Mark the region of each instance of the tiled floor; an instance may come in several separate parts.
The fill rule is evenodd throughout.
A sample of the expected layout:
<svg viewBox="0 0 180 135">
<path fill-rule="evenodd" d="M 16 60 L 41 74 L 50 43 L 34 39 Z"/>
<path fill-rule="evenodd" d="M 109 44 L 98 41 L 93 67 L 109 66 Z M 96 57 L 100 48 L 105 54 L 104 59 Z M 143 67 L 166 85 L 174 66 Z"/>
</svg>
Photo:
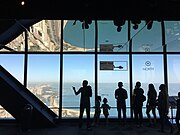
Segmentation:
<svg viewBox="0 0 180 135">
<path fill-rule="evenodd" d="M 124 127 L 121 126 L 116 123 L 110 123 L 108 127 L 106 127 L 102 122 L 98 127 L 94 127 L 90 130 L 87 130 L 84 123 L 82 129 L 79 129 L 78 127 L 78 123 L 65 122 L 57 124 L 57 127 L 53 128 L 34 129 L 29 130 L 31 131 L 22 132 L 18 125 L 8 125 L 8 124 L 0 126 L 0 135 L 180 135 L 180 131 L 179 133 L 176 128 L 173 131 L 173 133 L 170 133 L 170 131 L 169 127 L 166 128 L 164 133 L 159 132 L 159 125 L 156 125 L 158 126 L 152 128 L 147 126 L 147 123 L 144 123 L 143 127 L 138 128 L 133 124 L 129 123 Z"/>
</svg>

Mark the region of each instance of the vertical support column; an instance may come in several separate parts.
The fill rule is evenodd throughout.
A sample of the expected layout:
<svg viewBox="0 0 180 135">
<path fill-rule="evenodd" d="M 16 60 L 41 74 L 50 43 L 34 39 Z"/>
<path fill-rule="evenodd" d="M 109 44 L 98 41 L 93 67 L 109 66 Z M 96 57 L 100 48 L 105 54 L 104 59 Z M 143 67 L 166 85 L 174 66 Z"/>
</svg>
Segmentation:
<svg viewBox="0 0 180 135">
<path fill-rule="evenodd" d="M 25 50 L 24 63 L 24 86 L 27 87 L 27 74 L 28 60 L 28 33 L 26 29 L 25 32 Z"/>
<path fill-rule="evenodd" d="M 131 27 L 130 20 L 128 20 L 128 34 L 129 48 L 129 81 L 130 85 L 129 83 L 130 87 L 130 108 L 131 120 L 133 120 L 133 110 L 132 105 L 133 107 L 133 101 L 132 97 L 133 91 L 132 93 L 133 89 L 132 80 L 133 80 L 132 75 L 132 40 L 130 36 L 131 36 Z"/>
<path fill-rule="evenodd" d="M 98 90 L 97 86 L 98 88 L 98 67 L 97 69 L 98 65 L 98 60 L 97 53 L 98 49 L 97 51 L 98 45 L 98 24 L 96 19 L 95 21 L 95 99 L 97 96 L 98 92 L 97 88 Z"/>
<path fill-rule="evenodd" d="M 60 49 L 60 80 L 59 95 L 59 119 L 62 119 L 62 96 L 63 82 L 63 30 L 64 20 L 61 20 L 61 34 Z"/>
<path fill-rule="evenodd" d="M 163 52 L 163 56 L 164 70 L 164 82 L 166 85 L 168 90 L 168 75 L 167 70 L 168 72 L 167 67 L 167 52 L 166 54 L 167 48 L 165 38 L 165 28 L 164 21 L 161 21 L 162 36 L 162 40 Z"/>
</svg>

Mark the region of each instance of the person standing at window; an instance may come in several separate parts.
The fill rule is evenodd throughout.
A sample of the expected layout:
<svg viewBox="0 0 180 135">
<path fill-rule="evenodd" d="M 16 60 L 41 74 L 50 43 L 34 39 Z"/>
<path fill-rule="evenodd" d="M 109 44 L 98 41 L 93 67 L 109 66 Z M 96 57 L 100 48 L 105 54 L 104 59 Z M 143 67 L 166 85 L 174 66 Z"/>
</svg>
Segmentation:
<svg viewBox="0 0 180 135">
<path fill-rule="evenodd" d="M 101 106 L 102 110 L 103 108 L 103 113 L 105 117 L 106 125 L 107 128 L 109 123 L 108 116 L 109 118 L 109 112 L 110 108 L 111 108 L 107 102 L 108 102 L 107 98 L 104 98 L 103 100 L 103 104 Z"/>
<path fill-rule="evenodd" d="M 161 84 L 159 87 L 160 92 L 159 93 L 158 98 L 157 102 L 158 100 L 158 108 L 160 119 L 161 127 L 160 131 L 163 132 L 164 132 L 164 127 L 165 123 L 169 120 L 167 120 L 168 116 L 167 117 L 169 110 L 169 98 L 166 86 L 165 84 Z"/>
<path fill-rule="evenodd" d="M 87 121 L 87 129 L 90 129 L 90 97 L 92 97 L 92 89 L 90 85 L 88 85 L 88 81 L 87 80 L 83 80 L 82 87 L 81 86 L 77 92 L 74 86 L 73 88 L 75 95 L 77 95 L 81 93 L 80 104 L 80 110 L 79 121 L 80 119 L 79 124 L 79 128 L 83 127 L 82 126 L 82 121 L 84 110 L 85 109 L 86 109 Z"/>
<path fill-rule="evenodd" d="M 123 125 L 127 124 L 126 123 L 126 99 L 128 98 L 127 93 L 127 91 L 123 88 L 121 87 L 123 87 L 123 83 L 122 82 L 118 82 L 118 87 L 115 91 L 115 99 L 117 100 L 117 104 L 118 118 L 120 121 L 120 125 L 122 120 L 120 119 L 122 118 L 121 115 L 121 110 L 123 113 Z"/>
<path fill-rule="evenodd" d="M 143 118 L 142 110 L 143 102 L 144 102 L 143 97 L 144 91 L 141 87 L 141 83 L 138 81 L 137 83 L 136 81 L 136 85 L 135 87 L 133 96 L 134 100 L 133 104 L 135 117 L 135 122 L 137 126 L 138 127 L 142 126 L 142 122 Z"/>
<path fill-rule="evenodd" d="M 151 110 L 154 117 L 154 126 L 156 123 L 156 103 L 157 93 L 153 84 L 149 84 L 148 86 L 148 90 L 147 97 L 148 97 L 146 107 L 146 112 L 148 119 L 150 128 L 152 125 L 153 125 L 150 114 L 150 112 Z"/>
<path fill-rule="evenodd" d="M 101 112 L 101 105 L 100 107 L 101 103 L 101 96 L 97 96 L 95 99 L 95 106 L 92 108 L 95 108 L 95 112 L 93 121 L 92 126 L 98 126 L 99 122 L 99 120 Z"/>
</svg>

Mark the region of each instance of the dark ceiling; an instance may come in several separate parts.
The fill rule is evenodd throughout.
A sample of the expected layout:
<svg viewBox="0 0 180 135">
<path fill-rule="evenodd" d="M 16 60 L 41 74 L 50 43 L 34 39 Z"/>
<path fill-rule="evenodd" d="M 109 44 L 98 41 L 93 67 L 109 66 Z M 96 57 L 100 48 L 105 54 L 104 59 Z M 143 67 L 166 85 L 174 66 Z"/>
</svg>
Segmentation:
<svg viewBox="0 0 180 135">
<path fill-rule="evenodd" d="M 172 20 L 180 20 L 180 0 L 108 0 L 110 1 L 104 0 L 72 0 L 74 1 L 68 0 L 4 0 L 0 2 L 0 44 L 5 45 L 16 37 L 25 30 L 25 28 L 30 26 L 42 19 L 54 19 L 52 20 L 58 19 L 63 20 L 61 19 L 74 20 L 82 19 L 103 20 L 123 20 L 121 19 L 130 20 Z M 24 5 L 21 3 L 24 2 Z"/>
<path fill-rule="evenodd" d="M 80 18 L 97 19 L 119 19 L 119 18 L 128 20 L 129 19 L 150 19 L 159 20 L 157 19 L 166 20 L 180 20 L 179 8 L 180 10 L 180 0 L 107 0 L 69 0 L 24 0 L 25 4 L 22 7 L 21 3 L 23 0 L 4 0 L 0 2 L 0 18 L 4 18 L 29 19 L 56 19 L 76 19 Z"/>
</svg>

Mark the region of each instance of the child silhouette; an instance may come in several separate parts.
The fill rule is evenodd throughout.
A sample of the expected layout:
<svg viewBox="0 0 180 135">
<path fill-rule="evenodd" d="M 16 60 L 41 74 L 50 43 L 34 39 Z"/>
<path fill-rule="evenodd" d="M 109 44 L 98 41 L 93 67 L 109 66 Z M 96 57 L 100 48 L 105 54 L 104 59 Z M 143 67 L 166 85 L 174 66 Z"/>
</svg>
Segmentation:
<svg viewBox="0 0 180 135">
<path fill-rule="evenodd" d="M 105 117 L 106 125 L 107 128 L 108 126 L 109 121 L 108 123 L 108 121 L 109 111 L 111 107 L 106 103 L 108 102 L 107 98 L 104 98 L 103 101 L 103 103 L 101 107 L 103 109 L 103 113 Z"/>
</svg>

